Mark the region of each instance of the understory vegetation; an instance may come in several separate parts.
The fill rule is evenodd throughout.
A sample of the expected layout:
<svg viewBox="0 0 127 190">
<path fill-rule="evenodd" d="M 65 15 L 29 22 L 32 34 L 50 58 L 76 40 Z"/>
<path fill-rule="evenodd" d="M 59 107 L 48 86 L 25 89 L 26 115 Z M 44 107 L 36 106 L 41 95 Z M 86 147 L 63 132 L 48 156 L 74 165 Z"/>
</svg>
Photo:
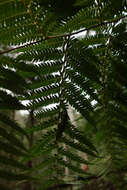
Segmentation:
<svg viewBox="0 0 127 190">
<path fill-rule="evenodd" d="M 19 0 L 0 0 L 0 190 L 106 190 L 127 190 L 127 0 Z M 21 111 L 28 113 L 25 115 L 21 115 Z"/>
</svg>

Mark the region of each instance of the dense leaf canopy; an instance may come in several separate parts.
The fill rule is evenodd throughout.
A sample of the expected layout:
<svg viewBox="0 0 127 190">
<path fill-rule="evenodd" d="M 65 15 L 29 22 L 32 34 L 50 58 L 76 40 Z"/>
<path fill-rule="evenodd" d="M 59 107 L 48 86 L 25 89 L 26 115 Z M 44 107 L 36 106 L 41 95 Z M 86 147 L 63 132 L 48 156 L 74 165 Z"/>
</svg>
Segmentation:
<svg viewBox="0 0 127 190">
<path fill-rule="evenodd" d="M 105 177 L 109 178 L 114 173 L 118 173 L 121 178 L 121 184 L 116 184 L 119 189 L 125 189 L 127 169 L 126 163 L 127 155 L 127 88 L 127 77 L 126 79 L 127 67 L 127 4 L 126 0 L 43 0 L 0 0 L 0 125 L 0 179 L 7 181 L 17 181 L 16 185 L 26 182 L 28 190 L 32 190 L 29 183 L 33 184 L 39 190 L 45 190 L 50 188 L 65 187 L 69 186 L 69 177 L 65 171 L 68 167 L 72 182 L 77 175 L 83 178 L 85 182 L 92 177 L 101 178 Z M 7 116 L 5 110 L 28 110 L 30 119 L 29 123 L 30 127 L 24 128 L 17 123 L 14 118 Z M 81 128 L 76 124 L 72 122 L 69 113 L 70 106 L 78 112 L 85 120 L 85 126 Z M 100 164 L 101 169 L 96 172 L 84 172 L 79 165 L 81 164 L 87 164 L 88 166 Z M 0 184 L 0 190 L 9 189 L 9 185 Z M 114 175 L 113 180 L 117 180 L 119 175 Z M 9 165 L 9 169 L 4 170 L 5 165 Z M 83 154 L 87 155 L 88 159 L 84 159 Z M 23 104 L 24 100 L 27 104 Z"/>
</svg>

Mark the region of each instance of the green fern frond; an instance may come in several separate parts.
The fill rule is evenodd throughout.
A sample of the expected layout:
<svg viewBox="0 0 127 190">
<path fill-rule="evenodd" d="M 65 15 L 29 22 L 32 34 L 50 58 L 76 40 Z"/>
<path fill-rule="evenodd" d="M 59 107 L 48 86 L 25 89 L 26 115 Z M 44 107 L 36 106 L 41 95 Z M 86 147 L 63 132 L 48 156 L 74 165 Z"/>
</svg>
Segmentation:
<svg viewBox="0 0 127 190">
<path fill-rule="evenodd" d="M 30 180 L 31 180 L 31 181 L 36 179 L 34 178 L 33 178 L 24 174 L 20 174 L 16 175 L 17 174 L 9 172 L 2 170 L 0 170 L 0 178 L 5 179 L 7 179 L 9 181 L 19 181 Z"/>
<path fill-rule="evenodd" d="M 77 167 L 73 165 L 69 165 L 71 164 L 63 160 L 60 160 L 59 163 L 65 167 L 66 167 L 78 174 L 84 174 L 84 171 L 78 167 Z"/>
<path fill-rule="evenodd" d="M 77 142 L 75 142 L 72 140 L 67 139 L 66 137 L 62 137 L 60 141 L 68 145 L 69 146 L 74 148 L 75 149 L 88 154 L 89 155 L 93 156 L 94 157 L 98 156 L 97 155 L 93 153 L 93 152 L 88 149 L 83 145 Z"/>
<path fill-rule="evenodd" d="M 56 116 L 52 117 L 52 118 L 45 121 L 40 122 L 38 125 L 34 126 L 30 129 L 27 130 L 27 133 L 31 133 L 41 131 L 45 129 L 52 128 L 54 128 L 52 127 L 58 124 L 58 117 L 57 116 L 55 117 Z"/>
<path fill-rule="evenodd" d="M 40 77 L 40 76 L 36 79 L 30 84 L 29 83 L 29 87 L 31 90 L 36 89 L 41 87 L 45 87 L 53 84 L 55 83 L 59 84 L 58 83 L 60 80 L 60 75 L 58 74 L 51 74 L 49 75 L 45 75 Z"/>
<path fill-rule="evenodd" d="M 90 148 L 90 150 L 92 150 L 96 152 L 97 152 L 96 148 L 95 147 L 87 138 L 83 136 L 79 130 L 78 129 L 77 130 L 75 126 L 71 126 L 65 130 L 65 133 L 71 137 L 72 139 L 76 139 L 77 140 L 84 145 Z"/>
<path fill-rule="evenodd" d="M 53 84 L 55 83 L 52 84 L 47 86 L 43 86 L 45 87 L 39 89 L 35 89 L 34 92 L 29 92 L 29 93 L 26 97 L 22 98 L 21 96 L 22 100 L 25 99 L 33 100 L 39 98 L 46 97 L 47 96 L 51 96 L 53 94 L 57 94 L 59 91 L 59 85 L 57 83 Z"/>
<path fill-rule="evenodd" d="M 0 127 L 0 136 L 1 136 L 11 143 L 12 143 L 12 145 L 22 149 L 24 151 L 25 150 L 26 152 L 26 149 L 21 141 L 16 137 L 12 134 L 9 134 L 4 128 Z"/>
<path fill-rule="evenodd" d="M 80 90 L 75 86 L 71 83 L 70 83 L 66 84 L 66 86 L 67 88 L 65 92 L 65 97 L 71 106 L 72 106 L 86 118 L 90 123 L 95 124 L 91 116 L 90 117 L 90 112 L 94 111 L 93 110 L 92 106 L 88 100 L 79 92 Z M 69 90 L 70 88 L 71 90 L 71 91 Z"/>
<path fill-rule="evenodd" d="M 24 170 L 28 170 L 29 168 L 23 164 L 16 160 L 11 158 L 8 158 L 4 156 L 0 156 L 0 163 L 6 165 L 8 165 L 12 167 Z"/>
<path fill-rule="evenodd" d="M 47 106 L 51 104 L 57 104 L 59 102 L 58 99 L 58 95 L 51 95 L 53 96 L 48 96 L 47 98 L 47 96 L 42 98 L 36 99 L 35 99 L 33 103 L 29 103 L 27 106 L 28 109 L 39 109 L 39 107 L 42 107 Z"/>
<path fill-rule="evenodd" d="M 21 109 L 23 110 L 27 109 L 26 108 L 22 103 L 18 101 L 18 99 L 10 94 L 9 95 L 6 91 L 0 90 L 0 97 L 1 95 L 0 102 L 0 108 L 4 110 L 4 109 L 21 110 Z"/>
<path fill-rule="evenodd" d="M 91 99 L 96 100 L 98 103 L 99 101 L 97 95 L 95 91 L 94 86 L 91 81 L 87 79 L 85 81 L 83 76 L 82 76 L 78 73 L 77 73 L 70 69 L 67 70 L 67 75 L 71 81 L 77 85 L 78 86 L 79 86 L 82 91 L 83 92 L 87 95 L 89 95 Z"/>
<path fill-rule="evenodd" d="M 67 159 L 75 161 L 78 163 L 86 164 L 89 165 L 89 162 L 86 160 L 85 160 L 76 154 L 72 153 L 67 151 L 62 148 L 58 150 L 59 152 L 59 154 L 63 155 L 61 156 L 66 156 L 67 158 Z"/>
<path fill-rule="evenodd" d="M 16 72 L 6 68 L 2 67 L 1 69 L 0 67 L 0 75 L 1 73 L 0 79 L 0 83 L 1 87 L 2 87 L 9 90 L 14 92 L 15 93 L 19 93 L 19 94 L 24 92 L 25 88 L 26 87 L 27 87 L 26 81 L 17 73 Z M 17 84 L 15 84 L 15 81 L 17 81 Z M 19 86 L 21 87 L 19 91 Z"/>
<path fill-rule="evenodd" d="M 53 59 L 58 60 L 62 58 L 61 50 L 59 50 L 55 48 L 51 48 L 45 49 L 43 47 L 43 51 L 41 48 L 40 50 L 35 46 L 33 50 L 31 49 L 30 51 L 26 52 L 23 54 L 19 55 L 17 60 L 28 61 L 33 61 L 35 62 L 42 61 L 55 60 Z"/>
<path fill-rule="evenodd" d="M 127 93 L 126 88 L 127 84 L 126 75 L 127 69 L 126 62 L 127 40 L 125 6 L 125 1 L 105 1 L 81 0 L 69 1 L 65 0 L 64 4 L 59 0 L 54 1 L 46 0 L 25 1 L 17 0 L 0 0 L 0 45 L 0 56 L 0 107 L 1 111 L 0 116 L 0 151 L 1 149 L 0 160 L 1 165 L 0 172 L 0 179 L 8 181 L 17 181 L 21 183 L 28 182 L 34 185 L 37 185 L 37 189 L 44 190 L 65 187 L 70 173 L 72 182 L 75 174 L 81 176 L 89 175 L 89 173 L 85 174 L 79 164 L 91 165 L 90 172 L 97 174 L 94 163 L 107 162 L 111 165 L 102 166 L 100 174 L 102 178 L 108 180 L 110 175 L 114 170 L 117 175 L 121 169 L 123 181 L 126 176 L 125 170 L 123 170 L 127 157 L 127 143 L 126 139 L 127 127 L 126 109 L 127 103 Z M 12 119 L 1 112 L 4 110 L 25 110 L 29 111 L 27 127 L 25 129 Z M 76 117 L 73 122 L 68 109 L 70 105 L 81 114 L 81 126 L 84 121 L 82 128 L 76 123 Z M 82 153 L 88 156 L 88 161 L 83 159 Z M 96 127 L 96 134 L 92 134 L 94 130 L 90 126 Z M 24 100 L 28 101 L 26 106 L 22 105 Z M 6 164 L 9 168 L 9 171 L 4 170 Z M 8 189 L 7 188 L 1 185 L 1 189 Z M 37 177 L 31 177 L 37 175 Z"/>
<path fill-rule="evenodd" d="M 58 28 L 58 31 L 71 33 L 72 32 L 80 29 L 85 27 L 91 27 L 89 26 L 94 25 L 98 23 L 97 12 L 97 8 L 93 7 L 92 7 L 88 9 L 85 8 L 80 10 L 76 15 L 72 16 L 72 18 L 69 18 L 68 21 L 65 22 L 62 27 Z M 91 19 L 90 17 L 91 15 Z"/>
<path fill-rule="evenodd" d="M 6 143 L 0 140 L 0 150 L 4 151 L 5 152 L 13 155 L 22 156 L 27 156 L 27 154 L 14 147 L 13 145 L 10 145 L 10 143 Z"/>
<path fill-rule="evenodd" d="M 16 121 L 12 120 L 7 116 L 1 113 L 0 114 L 0 122 L 4 122 L 2 123 L 6 124 L 6 127 L 16 131 L 17 133 L 18 134 L 27 136 L 27 134 L 24 129 L 20 127 L 18 123 Z"/>
<path fill-rule="evenodd" d="M 38 118 L 42 118 L 51 117 L 58 114 L 59 108 L 58 110 L 58 106 L 56 106 L 52 108 L 46 108 L 40 111 L 37 111 L 36 116 Z"/>
</svg>

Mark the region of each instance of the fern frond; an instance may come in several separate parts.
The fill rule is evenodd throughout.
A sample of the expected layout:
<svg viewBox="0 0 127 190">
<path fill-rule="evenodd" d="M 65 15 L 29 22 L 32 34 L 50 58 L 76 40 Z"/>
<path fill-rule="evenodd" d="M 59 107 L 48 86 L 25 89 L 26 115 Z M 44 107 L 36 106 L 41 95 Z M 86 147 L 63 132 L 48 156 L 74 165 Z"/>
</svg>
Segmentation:
<svg viewBox="0 0 127 190">
<path fill-rule="evenodd" d="M 27 105 L 28 109 L 39 109 L 39 107 L 40 107 L 44 108 L 42 107 L 47 106 L 51 104 L 57 104 L 59 102 L 58 99 L 58 95 L 53 95 L 51 96 L 45 97 L 37 99 L 35 99 L 33 103 L 30 103 Z"/>
<path fill-rule="evenodd" d="M 27 109 L 26 108 L 22 103 L 18 101 L 18 99 L 10 94 L 9 95 L 6 91 L 0 90 L 0 97 L 1 95 L 0 101 L 0 105 L 1 109 L 5 110 L 3 109 L 21 110 L 22 109 L 23 110 Z"/>
<path fill-rule="evenodd" d="M 26 152 L 26 149 L 21 141 L 16 137 L 12 134 L 9 134 L 4 128 L 0 127 L 0 136 L 1 136 L 11 143 L 12 143 L 12 145 L 22 149 L 24 151 L 25 150 Z"/>
<path fill-rule="evenodd" d="M 8 158 L 4 156 L 0 156 L 0 163 L 6 165 L 8 165 L 12 167 L 24 170 L 28 170 L 29 168 L 23 164 L 16 160 L 11 158 Z"/>
<path fill-rule="evenodd" d="M 59 74 L 51 74 L 49 75 L 41 76 L 40 78 L 40 76 L 32 82 L 29 86 L 29 87 L 31 90 L 39 88 L 44 87 L 51 85 L 55 83 L 58 84 L 59 80 L 60 82 L 60 78 Z"/>
<path fill-rule="evenodd" d="M 87 79 L 85 80 L 84 81 L 84 77 L 74 71 L 70 69 L 67 70 L 67 75 L 71 81 L 77 85 L 78 86 L 79 86 L 82 91 L 83 92 L 87 95 L 89 95 L 91 99 L 96 100 L 98 103 L 99 101 L 99 100 L 95 91 L 94 86 L 91 81 Z"/>
<path fill-rule="evenodd" d="M 85 27 L 90 27 L 90 26 L 98 23 L 97 12 L 96 13 L 97 9 L 98 8 L 92 7 L 88 9 L 85 8 L 80 10 L 76 15 L 72 16 L 72 18 L 69 18 L 67 22 L 66 20 L 64 25 L 63 23 L 63 26 L 59 28 L 58 27 L 58 31 L 66 32 L 67 34 L 67 32 L 70 33 L 74 31 L 78 30 Z M 91 14 L 91 18 L 89 17 Z"/>
<path fill-rule="evenodd" d="M 73 107 L 84 116 L 90 123 L 95 124 L 91 116 L 90 117 L 90 113 L 93 109 L 90 103 L 84 96 L 80 94 L 80 95 L 79 97 L 79 92 L 80 90 L 72 84 L 70 83 L 66 84 L 66 86 L 67 88 L 65 92 L 65 97 L 71 106 L 75 106 Z M 70 88 L 71 90 L 71 91 L 69 90 Z"/>
<path fill-rule="evenodd" d="M 9 90 L 14 92 L 15 93 L 19 93 L 19 94 L 24 92 L 25 88 L 26 87 L 27 87 L 26 81 L 19 75 L 16 72 L 9 69 L 7 69 L 3 67 L 1 68 L 0 69 L 0 75 L 1 73 L 0 79 L 0 83 L 1 87 L 2 87 Z M 17 84 L 15 84 L 15 81 L 17 81 Z M 19 91 L 19 86 L 21 87 Z"/>
<path fill-rule="evenodd" d="M 21 96 L 22 100 L 25 99 L 33 100 L 39 98 L 46 97 L 47 96 L 51 96 L 53 94 L 57 94 L 59 91 L 59 86 L 56 82 L 55 85 L 53 82 L 53 84 L 45 86 L 39 89 L 35 89 L 34 92 L 29 92 L 29 93 L 26 97 L 22 98 Z"/>
<path fill-rule="evenodd" d="M 9 126 L 9 128 L 14 130 L 18 133 L 16 134 L 20 133 L 18 134 L 23 135 L 27 136 L 27 134 L 23 128 L 21 128 L 17 122 L 12 120 L 7 116 L 1 113 L 0 114 L 0 121 L 4 123 L 5 124 L 6 124 L 7 129 Z"/>
<path fill-rule="evenodd" d="M 80 174 L 84 174 L 84 171 L 79 168 L 80 167 L 76 167 L 73 165 L 69 165 L 71 164 L 63 160 L 58 161 L 60 162 L 60 164 L 64 166 L 69 168 L 71 170 L 78 174 L 79 173 Z"/>
<path fill-rule="evenodd" d="M 77 127 L 71 126 L 65 130 L 65 133 L 71 137 L 72 139 L 76 139 L 77 140 L 84 145 L 90 148 L 90 150 L 92 150 L 96 152 L 97 152 L 97 151 L 94 145 L 85 137 L 84 137 L 78 129 L 75 128 Z"/>
<path fill-rule="evenodd" d="M 39 125 L 34 126 L 30 129 L 27 130 L 27 133 L 29 133 L 41 131 L 45 129 L 52 128 L 53 128 L 53 126 L 57 125 L 58 121 L 57 122 L 58 118 L 59 117 L 52 117 L 52 118 L 46 121 L 43 121 L 38 124 Z"/>
<path fill-rule="evenodd" d="M 85 160 L 76 154 L 72 153 L 67 151 L 62 148 L 58 150 L 59 152 L 62 156 L 66 156 L 67 158 L 67 159 L 75 161 L 78 163 L 81 163 L 89 165 L 89 162 L 86 160 Z"/>
<path fill-rule="evenodd" d="M 127 84 L 126 74 L 127 70 L 126 62 L 127 40 L 125 6 L 125 1 L 105 1 L 81 0 L 71 1 L 65 0 L 61 7 L 61 1 L 39 0 L 32 1 L 10 0 L 0 0 L 0 42 L 1 46 L 0 69 L 0 107 L 1 111 L 0 116 L 0 151 L 1 149 L 0 160 L 1 165 L 0 172 L 0 177 L 2 180 L 24 182 L 37 183 L 37 189 L 45 190 L 58 188 L 67 186 L 68 176 L 66 170 L 67 168 L 71 176 L 72 181 L 75 175 L 85 176 L 84 171 L 80 168 L 80 164 L 91 164 L 89 159 L 93 161 L 89 172 L 97 173 L 94 169 L 94 163 L 107 162 L 106 168 L 101 167 L 101 177 L 108 179 L 112 171 L 122 171 L 121 177 L 126 178 L 126 174 L 123 170 L 127 157 L 127 143 L 126 139 L 127 127 L 126 109 L 127 103 L 127 92 L 126 88 Z M 30 114 L 27 128 L 23 129 L 18 123 L 1 112 L 5 109 L 8 110 L 28 110 Z M 76 122 L 69 118 L 69 111 L 68 106 L 71 106 L 82 115 L 84 126 L 80 129 L 78 123 L 71 125 Z M 82 153 L 88 154 L 88 161 L 83 159 Z M 91 126 L 96 127 L 96 134 L 93 134 Z M 23 105 L 23 99 L 28 101 L 26 106 Z M 4 170 L 6 164 L 9 168 L 9 171 Z M 20 137 L 26 138 L 21 142 Z M 8 189 L 1 185 L 1 189 Z M 37 174 L 37 178 L 31 177 Z M 8 53 L 5 57 L 2 55 Z M 101 153 L 102 157 L 98 154 Z"/>
<path fill-rule="evenodd" d="M 98 156 L 97 155 L 93 153 L 93 152 L 88 149 L 83 145 L 77 142 L 75 142 L 66 138 L 67 137 L 62 137 L 60 141 L 66 144 L 71 147 L 73 147 L 75 149 L 88 154 L 94 157 Z"/>
<path fill-rule="evenodd" d="M 33 178 L 24 174 L 20 174 L 16 175 L 17 174 L 9 172 L 2 170 L 0 170 L 0 178 L 5 179 L 7 179 L 9 181 L 17 181 L 30 180 L 35 180 L 35 178 Z"/>
<path fill-rule="evenodd" d="M 36 51 L 36 47 L 33 48 L 35 49 L 27 52 L 29 53 L 25 52 L 25 54 L 20 54 L 22 55 L 18 56 L 18 60 L 22 60 L 23 61 L 28 60 L 26 61 L 31 61 L 33 60 L 34 62 L 43 61 L 54 60 L 55 58 L 55 60 L 59 59 L 58 60 L 62 58 L 62 54 L 60 53 L 63 53 L 59 50 L 54 48 L 53 50 L 53 48 L 49 48 L 42 51 L 43 50 L 39 50 L 37 49 Z"/>
<path fill-rule="evenodd" d="M 0 141 L 0 150 L 1 150 L 5 152 L 13 155 L 22 156 L 27 156 L 27 154 L 14 147 L 13 145 L 10 145 L 10 143 L 7 143 Z"/>
<path fill-rule="evenodd" d="M 58 110 L 59 112 L 58 106 L 51 108 L 46 108 L 42 110 L 37 112 L 36 115 L 37 118 L 42 118 L 51 117 L 58 114 Z"/>
</svg>

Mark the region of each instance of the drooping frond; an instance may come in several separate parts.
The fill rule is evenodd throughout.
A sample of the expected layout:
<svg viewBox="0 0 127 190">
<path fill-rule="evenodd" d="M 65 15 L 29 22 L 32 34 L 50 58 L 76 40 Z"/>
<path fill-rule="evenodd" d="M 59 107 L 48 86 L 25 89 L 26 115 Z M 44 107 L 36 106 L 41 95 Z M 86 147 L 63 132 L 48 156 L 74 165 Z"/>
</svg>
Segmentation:
<svg viewBox="0 0 127 190">
<path fill-rule="evenodd" d="M 91 177 L 90 171 L 85 173 L 78 164 L 83 164 L 92 165 L 91 161 L 101 160 L 104 155 L 101 155 L 102 141 L 105 149 L 106 158 L 112 166 L 105 169 L 104 173 L 99 171 L 97 175 L 100 176 L 108 175 L 118 169 L 116 164 L 121 162 L 125 163 L 127 155 L 126 149 L 126 135 L 127 131 L 126 127 L 126 103 L 127 93 L 126 86 L 127 82 L 126 77 L 126 72 L 127 68 L 126 63 L 127 38 L 126 25 L 126 6 L 125 1 L 119 1 L 115 4 L 115 0 L 109 1 L 67 1 L 63 2 L 58 0 L 57 1 L 23 0 L 0 0 L 0 46 L 0 107 L 0 150 L 3 152 L 0 155 L 0 164 L 7 165 L 16 168 L 16 174 L 12 171 L 4 171 L 4 169 L 0 169 L 0 178 L 7 180 L 14 180 L 22 182 L 29 181 L 39 189 L 47 190 L 53 187 L 68 185 L 68 179 L 70 173 L 72 182 L 76 174 L 82 177 Z M 85 120 L 86 125 L 90 125 L 96 132 L 93 138 L 89 139 L 88 135 L 84 136 L 78 125 L 73 124 L 69 111 L 70 106 L 83 116 Z M 25 129 L 16 122 L 14 118 L 10 118 L 1 112 L 4 110 L 27 110 L 29 113 L 29 121 Z M 84 154 L 88 156 L 89 160 L 84 159 Z M 125 164 L 120 164 L 122 169 Z M 34 158 L 38 161 L 33 163 Z M 9 156 L 4 160 L 6 154 Z M 7 189 L 3 185 L 2 189 Z M 103 140 L 99 135 L 104 137 Z M 95 146 L 99 143 L 99 147 Z M 26 105 L 23 104 L 26 100 Z M 6 55 L 2 54 L 9 53 Z M 26 142 L 27 148 L 25 146 Z"/>
</svg>

